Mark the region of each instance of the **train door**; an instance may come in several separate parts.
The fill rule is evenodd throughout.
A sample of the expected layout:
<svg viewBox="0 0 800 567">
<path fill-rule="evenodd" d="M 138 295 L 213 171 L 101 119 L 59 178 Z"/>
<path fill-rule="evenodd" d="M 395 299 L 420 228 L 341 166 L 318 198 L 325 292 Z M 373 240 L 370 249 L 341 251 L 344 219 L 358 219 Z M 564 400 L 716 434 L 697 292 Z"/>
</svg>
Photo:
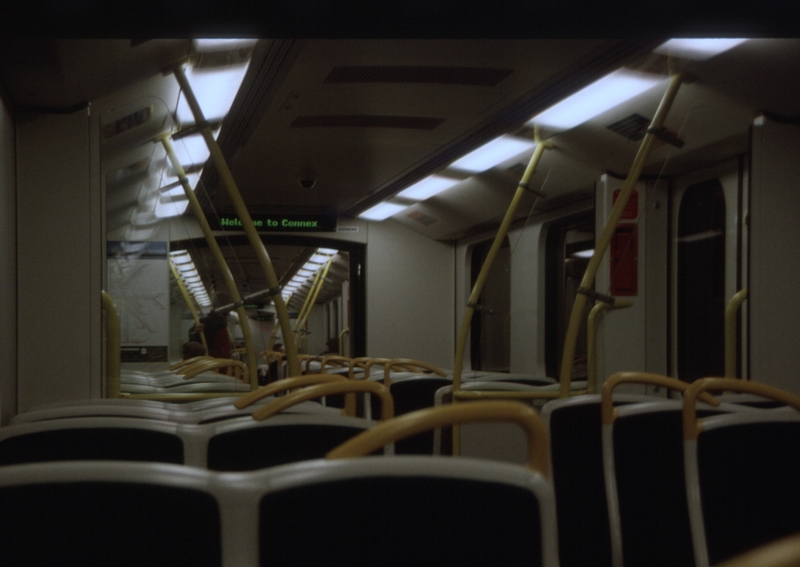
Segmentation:
<svg viewBox="0 0 800 567">
<path fill-rule="evenodd" d="M 510 276 L 511 250 L 508 238 L 505 238 L 483 287 L 479 302 L 482 308 L 475 311 L 471 322 L 470 343 L 471 369 L 497 372 L 508 372 L 510 368 L 510 320 L 511 280 Z M 473 288 L 494 240 L 488 240 L 473 247 L 471 263 L 471 288 Z"/>
<path fill-rule="evenodd" d="M 746 226 L 743 220 L 748 212 L 743 158 L 723 163 L 716 167 L 680 176 L 674 179 L 672 192 L 670 301 L 671 321 L 670 373 L 688 383 L 705 376 L 723 376 L 725 371 L 724 334 L 725 309 L 729 301 L 738 290 L 746 287 Z M 746 334 L 740 330 L 747 328 L 745 311 L 739 318 L 737 376 L 746 375 Z"/>
</svg>

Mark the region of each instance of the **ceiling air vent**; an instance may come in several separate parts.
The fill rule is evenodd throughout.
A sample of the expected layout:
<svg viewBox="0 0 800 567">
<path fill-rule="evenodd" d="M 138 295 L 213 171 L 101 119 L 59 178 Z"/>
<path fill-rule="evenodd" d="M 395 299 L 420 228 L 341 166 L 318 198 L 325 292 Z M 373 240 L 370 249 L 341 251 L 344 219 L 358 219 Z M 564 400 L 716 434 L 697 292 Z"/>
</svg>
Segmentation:
<svg viewBox="0 0 800 567">
<path fill-rule="evenodd" d="M 509 69 L 442 66 L 356 66 L 334 67 L 323 83 L 396 83 L 441 84 L 480 86 L 494 86 L 514 71 Z"/>
<path fill-rule="evenodd" d="M 407 215 L 407 217 L 420 223 L 423 225 L 428 226 L 436 222 L 436 219 L 425 214 L 420 211 L 413 211 Z"/>
<path fill-rule="evenodd" d="M 650 124 L 651 120 L 638 114 L 633 114 L 606 127 L 607 128 L 633 141 L 639 141 L 644 138 L 646 131 Z"/>
<path fill-rule="evenodd" d="M 290 126 L 291 128 L 312 127 L 322 128 L 345 127 L 370 128 L 393 128 L 427 130 L 432 130 L 442 123 L 445 119 L 439 118 L 408 116 L 355 115 L 323 115 L 319 116 L 297 116 Z"/>
</svg>

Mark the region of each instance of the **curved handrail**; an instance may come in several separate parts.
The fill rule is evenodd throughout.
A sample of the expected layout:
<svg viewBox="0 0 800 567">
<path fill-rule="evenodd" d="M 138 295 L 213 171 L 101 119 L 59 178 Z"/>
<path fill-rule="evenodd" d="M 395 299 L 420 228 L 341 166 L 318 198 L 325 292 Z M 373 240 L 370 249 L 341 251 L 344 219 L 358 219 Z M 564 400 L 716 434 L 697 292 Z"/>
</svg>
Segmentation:
<svg viewBox="0 0 800 567">
<path fill-rule="evenodd" d="M 212 361 L 202 362 L 187 369 L 184 375 L 185 380 L 191 379 L 198 374 L 205 371 L 221 368 L 228 368 L 239 369 L 243 375 L 235 378 L 244 383 L 250 384 L 249 373 L 249 368 L 246 362 L 227 359 L 213 359 Z"/>
<path fill-rule="evenodd" d="M 592 394 L 596 393 L 597 376 L 596 369 L 596 329 L 597 319 L 601 313 L 607 309 L 625 308 L 633 306 L 633 301 L 625 299 L 614 298 L 614 303 L 607 303 L 603 301 L 598 301 L 596 305 L 591 309 L 587 323 L 587 369 L 588 373 L 587 382 L 587 387 L 588 393 Z"/>
<path fill-rule="evenodd" d="M 252 404 L 261 399 L 287 390 L 329 382 L 338 382 L 348 380 L 344 376 L 328 374 L 312 374 L 278 380 L 240 397 L 234 404 L 235 408 L 242 409 Z"/>
<path fill-rule="evenodd" d="M 328 365 L 329 364 L 338 367 L 349 367 L 352 359 L 349 357 L 342 356 L 337 354 L 324 355 L 321 362 L 322 366 L 323 372 Z"/>
<path fill-rule="evenodd" d="M 172 371 L 176 371 L 181 368 L 204 360 L 212 360 L 215 358 L 208 355 L 203 355 L 195 357 L 188 359 L 179 361 L 169 366 L 168 370 Z"/>
<path fill-rule="evenodd" d="M 339 354 L 343 356 L 344 356 L 344 351 L 343 340 L 345 335 L 349 334 L 350 330 L 349 327 L 344 329 L 340 332 L 338 336 L 339 340 Z"/>
<path fill-rule="evenodd" d="M 493 401 L 494 402 L 471 403 L 428 408 L 412 412 L 382 423 L 371 430 L 361 433 L 328 453 L 325 458 L 332 459 L 357 457 L 369 454 L 392 442 L 432 429 L 458 424 L 487 421 L 510 421 L 518 424 L 525 430 L 529 442 L 527 467 L 547 478 L 548 474 L 549 442 L 546 429 L 540 417 L 532 408 L 517 402 Z"/>
<path fill-rule="evenodd" d="M 800 533 L 767 544 L 716 565 L 716 567 L 795 567 L 800 564 Z"/>
<path fill-rule="evenodd" d="M 685 440 L 692 440 L 697 438 L 702 429 L 700 422 L 696 415 L 696 398 L 703 396 L 706 390 L 723 390 L 754 394 L 786 404 L 800 411 L 800 397 L 770 385 L 749 381 L 745 381 L 735 378 L 722 378 L 708 377 L 696 380 L 684 393 L 683 404 L 683 435 Z"/>
<path fill-rule="evenodd" d="M 744 288 L 733 295 L 726 308 L 725 317 L 725 377 L 730 378 L 735 378 L 736 374 L 737 316 L 739 308 L 744 300 L 748 298 L 748 288 Z"/>
<path fill-rule="evenodd" d="M 442 377 L 447 377 L 447 373 L 443 370 L 431 364 L 425 362 L 412 359 L 402 358 L 390 359 L 385 365 L 384 363 L 384 384 L 386 387 L 390 387 L 392 383 L 390 376 L 392 368 L 401 367 L 412 369 L 411 371 L 424 371 L 426 370 Z"/>
<path fill-rule="evenodd" d="M 102 307 L 106 312 L 106 395 L 110 398 L 117 398 L 121 397 L 121 342 L 120 321 L 118 311 L 112 298 L 106 291 L 101 290 L 101 295 Z"/>
<path fill-rule="evenodd" d="M 261 408 L 253 413 L 253 419 L 262 420 L 272 416 L 298 403 L 326 396 L 337 394 L 344 394 L 354 392 L 364 392 L 379 395 L 382 405 L 381 422 L 392 418 L 394 414 L 394 403 L 388 388 L 376 382 L 354 381 L 344 379 L 339 381 L 307 387 L 280 398 Z"/>
<path fill-rule="evenodd" d="M 672 389 L 678 390 L 684 393 L 684 400 L 690 385 L 677 379 L 653 373 L 639 372 L 619 372 L 609 377 L 604 383 L 601 394 L 601 421 L 603 425 L 611 425 L 617 417 L 617 411 L 613 406 L 612 394 L 615 387 L 623 383 L 634 383 L 661 386 Z M 709 394 L 702 394 L 702 400 L 713 406 L 718 406 L 720 401 Z"/>
</svg>

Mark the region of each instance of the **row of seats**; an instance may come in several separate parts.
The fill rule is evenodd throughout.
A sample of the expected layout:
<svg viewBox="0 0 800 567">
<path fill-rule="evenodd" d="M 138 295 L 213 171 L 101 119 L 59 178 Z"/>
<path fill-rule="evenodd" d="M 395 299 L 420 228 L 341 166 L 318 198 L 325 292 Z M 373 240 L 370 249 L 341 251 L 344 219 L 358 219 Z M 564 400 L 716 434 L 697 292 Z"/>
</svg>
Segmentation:
<svg viewBox="0 0 800 567">
<path fill-rule="evenodd" d="M 508 401 L 424 410 L 384 422 L 329 453 L 329 459 L 311 460 L 248 472 L 216 472 L 189 466 L 159 463 L 98 461 L 22 464 L 0 467 L 0 554 L 3 566 L 65 563 L 87 565 L 280 565 L 440 565 L 489 564 L 558 566 L 552 486 L 547 479 L 547 445 L 542 421 L 531 409 Z M 420 429 L 447 423 L 483 419 L 510 419 L 522 425 L 530 436 L 529 468 L 487 461 L 411 456 L 384 458 L 357 458 Z M 46 534 L 47 545 L 30 545 L 41 534 Z M 339 382 L 310 388 L 334 390 Z M 475 537 L 475 518 L 480 518 L 480 537 Z M 286 397 L 303 397 L 308 392 L 298 391 Z M 373 395 L 380 395 L 376 386 L 369 386 Z"/>
<path fill-rule="evenodd" d="M 702 379 L 691 386 L 662 377 L 627 372 L 607 379 L 602 394 L 553 401 L 546 404 L 541 414 L 548 428 L 552 450 L 552 470 L 557 507 L 561 567 L 588 565 L 620 567 L 713 565 L 778 538 L 800 531 L 800 497 L 795 497 L 794 480 L 800 464 L 800 398 L 766 386 L 738 380 Z M 686 392 L 683 401 L 614 394 L 613 389 L 624 381 L 656 384 Z M 767 408 L 739 395 L 731 404 L 706 395 L 708 390 L 730 390 L 755 394 L 777 400 L 779 407 Z M 701 394 L 710 404 L 695 402 Z"/>
</svg>

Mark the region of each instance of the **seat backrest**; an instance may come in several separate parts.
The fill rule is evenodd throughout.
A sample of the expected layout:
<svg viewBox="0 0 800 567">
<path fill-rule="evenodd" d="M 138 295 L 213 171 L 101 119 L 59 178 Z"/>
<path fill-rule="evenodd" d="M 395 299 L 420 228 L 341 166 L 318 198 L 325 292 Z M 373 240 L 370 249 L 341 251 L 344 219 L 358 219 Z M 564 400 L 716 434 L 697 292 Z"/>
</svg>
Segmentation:
<svg viewBox="0 0 800 567">
<path fill-rule="evenodd" d="M 222 565 L 222 535 L 218 500 L 209 489 L 210 481 L 205 471 L 172 465 L 138 463 L 90 462 L 69 462 L 0 467 L 0 561 L 5 566 L 62 565 L 80 565 L 84 567 L 131 566 L 155 566 L 218 567 Z"/>
<path fill-rule="evenodd" d="M 622 554 L 621 563 L 627 566 L 693 566 L 693 546 L 689 527 L 683 457 L 682 422 L 682 402 L 677 399 L 626 405 L 617 409 L 617 416 L 611 425 L 604 425 L 603 450 L 606 492 L 609 509 L 613 549 Z M 747 407 L 721 403 L 716 409 L 703 405 L 697 409 L 703 416 L 733 411 L 750 411 Z"/>
<path fill-rule="evenodd" d="M 394 566 L 431 565 L 450 567 L 468 565 L 557 566 L 552 488 L 539 474 L 519 466 L 462 458 L 406 456 L 387 458 L 346 459 L 339 461 L 312 461 L 266 471 L 271 488 L 259 500 L 260 565 L 280 567 L 319 565 L 356 567 L 378 565 Z"/>
<path fill-rule="evenodd" d="M 607 567 L 611 565 L 611 550 L 607 503 L 604 486 L 601 425 L 600 394 L 588 394 L 569 398 L 553 400 L 544 405 L 541 414 L 550 435 L 551 457 L 551 475 L 554 485 L 558 522 L 560 560 L 562 567 L 577 567 L 588 565 Z M 614 405 L 645 401 L 652 399 L 645 396 L 614 394 Z"/>
<path fill-rule="evenodd" d="M 779 538 L 800 531 L 800 493 L 797 489 L 797 479 L 800 472 L 800 415 L 794 409 L 782 408 L 704 418 L 700 420 L 701 430 L 697 438 L 685 441 L 687 484 L 690 488 L 688 498 L 697 567 L 712 565 Z"/>
<path fill-rule="evenodd" d="M 224 422 L 215 427 L 215 432 L 208 440 L 207 465 L 209 469 L 220 471 L 248 471 L 306 460 L 323 458 L 326 453 L 352 437 L 374 426 L 374 421 L 337 415 L 315 414 L 275 415 L 260 423 L 250 419 L 248 423 Z"/>
<path fill-rule="evenodd" d="M 179 432 L 179 426 L 173 423 L 148 419 L 109 417 L 77 417 L 69 419 L 60 419 L 10 425 L 0 429 L 0 465 L 8 465 L 41 462 L 80 460 L 144 461 L 181 464 L 185 462 L 186 442 Z"/>
</svg>

